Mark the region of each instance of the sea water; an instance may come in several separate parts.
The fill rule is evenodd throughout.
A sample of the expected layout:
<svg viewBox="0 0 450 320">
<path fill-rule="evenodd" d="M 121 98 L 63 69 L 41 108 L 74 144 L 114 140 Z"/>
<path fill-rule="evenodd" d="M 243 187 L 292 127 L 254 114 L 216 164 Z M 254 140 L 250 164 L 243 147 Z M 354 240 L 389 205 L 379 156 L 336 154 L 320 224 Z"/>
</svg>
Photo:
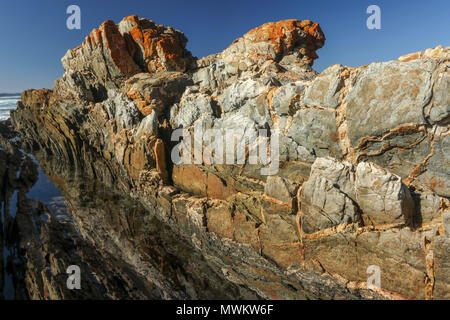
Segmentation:
<svg viewBox="0 0 450 320">
<path fill-rule="evenodd" d="M 20 99 L 20 94 L 6 94 L 0 93 L 0 121 L 4 121 L 10 117 L 10 111 L 16 109 L 17 103 Z"/>
</svg>

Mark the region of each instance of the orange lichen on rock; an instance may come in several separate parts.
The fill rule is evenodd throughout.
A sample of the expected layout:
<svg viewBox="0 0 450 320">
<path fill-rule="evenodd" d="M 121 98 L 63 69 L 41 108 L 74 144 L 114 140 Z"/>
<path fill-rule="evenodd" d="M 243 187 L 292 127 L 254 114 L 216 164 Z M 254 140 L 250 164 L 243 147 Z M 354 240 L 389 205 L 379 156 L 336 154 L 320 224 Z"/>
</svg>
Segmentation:
<svg viewBox="0 0 450 320">
<path fill-rule="evenodd" d="M 286 52 L 292 49 L 298 45 L 300 41 L 305 41 L 301 39 L 302 34 L 308 38 L 308 44 L 317 49 L 323 46 L 326 39 L 318 23 L 314 23 L 309 20 L 300 21 L 295 19 L 289 19 L 276 22 L 270 22 L 251 30 L 244 35 L 245 38 L 254 42 L 271 42 L 276 45 L 279 53 Z"/>
<path fill-rule="evenodd" d="M 243 60 L 247 59 L 260 61 L 262 63 L 272 60 L 279 62 L 285 57 L 290 56 L 284 61 L 288 63 L 293 62 L 298 65 L 312 65 L 313 61 L 318 58 L 315 51 L 323 46 L 326 39 L 318 23 L 307 20 L 302 21 L 294 19 L 289 19 L 276 22 L 269 22 L 251 30 L 242 37 L 234 41 L 232 45 L 222 52 L 222 56 L 227 63 L 238 63 Z"/>
<path fill-rule="evenodd" d="M 119 24 L 115 24 L 111 19 L 102 23 L 98 29 L 93 29 L 85 39 L 81 46 L 69 51 L 63 59 L 63 66 L 66 71 L 86 73 L 90 72 L 96 77 L 87 79 L 86 85 L 96 86 L 99 82 L 104 87 L 111 88 L 111 81 L 120 86 L 123 81 L 138 73 L 154 73 L 172 71 L 185 71 L 193 59 L 191 53 L 185 49 L 187 40 L 183 33 L 172 28 L 156 24 L 152 21 L 134 16 L 130 16 L 123 19 Z"/>
<path fill-rule="evenodd" d="M 105 38 L 105 45 L 109 48 L 111 57 L 113 61 L 122 74 L 129 76 L 135 74 L 140 71 L 136 64 L 130 56 L 128 51 L 126 41 L 120 33 L 116 24 L 113 21 L 109 20 L 104 22 L 100 28 Z"/>
<path fill-rule="evenodd" d="M 135 102 L 137 107 L 141 112 L 144 116 L 150 115 L 153 110 L 153 109 L 148 103 L 141 93 L 134 89 L 132 89 L 127 92 L 126 93 L 127 97 L 134 101 Z"/>
<path fill-rule="evenodd" d="M 128 77 L 141 71 L 133 60 L 129 53 L 126 41 L 120 33 L 116 24 L 111 20 L 107 20 L 97 29 L 93 29 L 82 44 L 82 45 L 72 50 L 72 53 L 77 54 L 84 55 L 87 53 L 94 55 L 93 50 L 98 49 L 103 50 L 103 55 L 108 55 L 120 74 Z M 77 52 L 84 47 L 86 50 L 79 53 Z"/>
<path fill-rule="evenodd" d="M 184 71 L 190 63 L 191 55 L 185 48 L 187 40 L 182 33 L 170 27 L 166 28 L 161 25 L 157 25 L 152 21 L 145 19 L 141 19 L 135 15 L 124 18 L 119 25 L 119 29 L 129 43 L 129 47 L 133 47 L 133 42 L 136 48 L 141 51 L 143 61 L 140 62 L 148 72 L 169 71 Z"/>
</svg>

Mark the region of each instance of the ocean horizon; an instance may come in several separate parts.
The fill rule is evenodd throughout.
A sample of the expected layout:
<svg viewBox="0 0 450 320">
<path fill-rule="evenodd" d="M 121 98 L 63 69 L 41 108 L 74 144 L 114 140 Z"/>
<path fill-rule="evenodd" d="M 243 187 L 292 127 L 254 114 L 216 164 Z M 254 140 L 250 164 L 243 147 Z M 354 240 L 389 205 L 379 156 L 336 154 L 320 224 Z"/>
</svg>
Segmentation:
<svg viewBox="0 0 450 320">
<path fill-rule="evenodd" d="M 15 110 L 17 106 L 17 103 L 20 99 L 21 94 L 19 93 L 0 93 L 0 121 L 3 121 L 9 119 L 11 110 Z"/>
</svg>

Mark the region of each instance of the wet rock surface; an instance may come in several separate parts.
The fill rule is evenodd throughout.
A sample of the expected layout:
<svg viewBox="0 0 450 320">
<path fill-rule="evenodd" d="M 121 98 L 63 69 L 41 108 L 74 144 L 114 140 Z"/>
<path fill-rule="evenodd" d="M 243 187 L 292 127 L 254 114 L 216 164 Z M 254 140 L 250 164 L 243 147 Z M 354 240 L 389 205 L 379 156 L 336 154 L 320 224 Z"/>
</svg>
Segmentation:
<svg viewBox="0 0 450 320">
<path fill-rule="evenodd" d="M 60 252 L 77 252 L 88 267 L 84 272 L 97 275 L 88 292 L 106 298 L 177 298 L 352 299 L 370 298 L 449 299 L 448 265 L 449 155 L 448 75 L 449 49 L 440 47 L 394 60 L 355 68 L 335 65 L 318 75 L 312 68 L 317 50 L 324 45 L 325 38 L 318 24 L 310 21 L 288 20 L 264 24 L 236 40 L 223 52 L 200 59 L 193 58 L 184 48 L 187 40 L 177 31 L 137 17 L 128 17 L 118 24 L 106 22 L 79 48 L 68 52 L 62 61 L 66 72 L 55 84 L 54 90 L 26 90 L 10 121 L 19 134 L 21 147 L 41 155 L 37 158 L 44 170 L 47 162 L 54 181 L 63 194 L 79 235 Z M 230 129 L 280 131 L 280 166 L 275 176 L 261 175 L 261 166 L 246 162 L 237 164 L 173 163 L 171 133 L 180 127 L 193 132 L 195 128 L 214 129 L 223 133 Z M 27 284 L 26 288 L 37 297 L 64 298 L 56 276 L 46 276 L 51 293 L 45 294 L 44 286 Z M 378 266 L 381 271 L 381 289 L 367 286 L 368 266 Z M 41 253 L 33 262 L 37 269 L 45 263 Z M 113 281 L 102 269 L 118 276 Z"/>
</svg>

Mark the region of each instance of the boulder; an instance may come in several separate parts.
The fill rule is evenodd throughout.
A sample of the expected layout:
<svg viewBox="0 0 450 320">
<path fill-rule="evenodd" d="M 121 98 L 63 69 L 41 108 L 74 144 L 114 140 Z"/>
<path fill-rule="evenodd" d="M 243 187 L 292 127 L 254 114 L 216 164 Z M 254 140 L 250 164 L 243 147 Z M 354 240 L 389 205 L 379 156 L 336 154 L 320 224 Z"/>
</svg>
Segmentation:
<svg viewBox="0 0 450 320">
<path fill-rule="evenodd" d="M 359 209 L 357 205 L 351 197 L 355 198 L 353 166 L 349 163 L 342 163 L 331 158 L 317 158 L 312 166 L 310 177 L 302 186 L 299 192 L 299 207 L 301 210 L 301 226 L 304 233 L 312 233 L 342 224 L 357 223 L 361 221 Z"/>
<path fill-rule="evenodd" d="M 362 211 L 362 217 L 365 225 L 377 225 L 401 223 L 402 224 L 408 224 L 412 223 L 414 207 L 414 202 L 408 189 L 402 182 L 401 178 L 372 163 L 360 162 L 356 168 L 355 188 L 357 201 Z"/>
<path fill-rule="evenodd" d="M 306 91 L 303 99 L 303 103 L 307 106 L 312 107 L 317 106 L 321 106 L 327 108 L 335 108 L 338 106 L 339 98 L 339 92 L 343 85 L 343 81 L 342 72 L 345 70 L 343 66 L 339 65 L 335 65 L 330 67 L 325 70 L 313 80 L 311 84 Z"/>
<path fill-rule="evenodd" d="M 394 61 L 382 63 L 372 63 L 366 68 L 361 70 L 354 86 L 348 94 L 347 100 L 346 115 L 348 127 L 348 134 L 353 146 L 357 146 L 363 137 L 381 136 L 391 130 L 405 124 L 426 124 L 423 114 L 424 108 L 430 101 L 432 93 L 432 73 L 436 67 L 435 61 L 414 60 L 410 62 L 402 62 Z"/>
</svg>

